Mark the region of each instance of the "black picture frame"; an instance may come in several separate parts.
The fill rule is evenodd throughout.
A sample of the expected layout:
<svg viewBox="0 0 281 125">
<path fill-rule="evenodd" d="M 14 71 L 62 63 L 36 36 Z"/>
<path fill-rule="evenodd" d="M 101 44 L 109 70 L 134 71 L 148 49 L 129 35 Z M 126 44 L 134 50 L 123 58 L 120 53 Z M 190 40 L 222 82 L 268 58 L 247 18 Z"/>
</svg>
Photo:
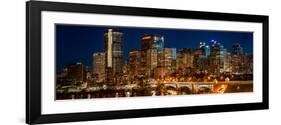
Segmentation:
<svg viewBox="0 0 281 125">
<path fill-rule="evenodd" d="M 262 15 L 233 14 L 225 13 L 191 11 L 159 9 L 146 8 L 126 7 L 115 6 L 95 5 L 86 4 L 68 3 L 56 2 L 28 1 L 26 4 L 26 124 L 33 124 L 48 123 L 67 122 L 110 119 L 130 118 L 175 115 L 192 114 L 203 113 L 224 112 L 249 110 L 268 109 L 269 107 L 269 81 L 268 77 L 269 75 L 268 71 L 269 67 L 268 51 L 269 45 L 269 17 Z M 96 112 L 76 113 L 43 115 L 41 112 L 41 51 L 41 11 L 77 12 L 82 13 L 97 13 L 104 14 L 125 15 L 144 16 L 168 18 L 195 19 L 230 21 L 253 22 L 262 23 L 262 46 L 263 52 L 262 59 L 263 78 L 262 85 L 263 89 L 262 94 L 262 103 L 249 103 L 201 106 L 183 107 L 174 107 L 164 108 L 146 109 L 130 110 L 110 111 Z"/>
</svg>

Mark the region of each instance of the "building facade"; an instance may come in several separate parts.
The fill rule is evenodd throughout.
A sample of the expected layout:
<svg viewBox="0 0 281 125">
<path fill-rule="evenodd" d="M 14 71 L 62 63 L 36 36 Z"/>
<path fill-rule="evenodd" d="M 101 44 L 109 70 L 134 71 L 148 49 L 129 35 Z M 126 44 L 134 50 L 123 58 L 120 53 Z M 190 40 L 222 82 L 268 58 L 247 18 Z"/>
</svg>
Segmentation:
<svg viewBox="0 0 281 125">
<path fill-rule="evenodd" d="M 231 59 L 232 57 L 231 61 L 232 71 L 234 73 L 238 73 L 242 72 L 243 69 L 242 64 L 243 66 L 243 48 L 241 47 L 239 43 L 234 43 L 232 47 L 233 47 L 232 55 Z"/>
<path fill-rule="evenodd" d="M 148 77 L 154 76 L 153 75 L 153 71 L 156 67 L 161 66 L 159 67 L 164 66 L 164 61 L 163 63 L 164 57 L 163 53 L 164 43 L 164 37 L 160 35 L 156 35 L 146 34 L 141 37 L 141 53 L 142 51 L 141 66 L 145 68 L 142 70 L 142 74 Z"/>
<path fill-rule="evenodd" d="M 67 72 L 67 77 L 73 80 L 74 84 L 78 83 L 76 82 L 81 82 L 85 81 L 85 75 L 86 77 L 84 66 L 82 63 L 78 62 L 79 63 L 73 64 L 68 65 L 67 70 L 68 74 Z"/>
<path fill-rule="evenodd" d="M 105 80 L 105 65 L 106 67 L 105 61 L 105 57 L 106 57 L 104 52 L 96 52 L 98 53 L 94 53 L 93 56 L 93 64 L 92 68 L 93 66 L 92 72 L 93 70 L 93 77 L 95 77 L 98 82 L 101 82 Z"/>
<path fill-rule="evenodd" d="M 219 43 L 220 42 L 214 41 L 210 41 L 212 42 L 211 51 L 209 59 L 210 62 L 209 71 L 211 71 L 213 74 L 218 75 L 224 71 L 224 46 Z"/>
<path fill-rule="evenodd" d="M 134 49 L 136 50 L 131 50 L 129 53 L 129 63 L 128 61 L 129 73 L 128 71 L 130 78 L 131 79 L 135 79 L 136 77 L 136 76 L 140 75 L 141 69 L 142 68 L 141 65 L 141 51 L 138 49 Z"/>
<path fill-rule="evenodd" d="M 179 49 L 177 53 L 176 62 L 176 69 L 184 69 L 189 67 L 192 68 L 194 67 L 194 49 L 186 48 L 182 48 L 184 49 Z"/>
<path fill-rule="evenodd" d="M 104 33 L 105 49 L 105 54 L 106 62 L 105 60 L 106 68 L 105 66 L 106 74 L 106 79 L 108 82 L 112 82 L 112 78 L 116 75 L 117 75 L 123 72 L 123 63 L 124 65 L 123 58 L 123 40 L 124 42 L 123 34 L 122 32 L 114 31 L 113 29 L 109 29 Z"/>
</svg>

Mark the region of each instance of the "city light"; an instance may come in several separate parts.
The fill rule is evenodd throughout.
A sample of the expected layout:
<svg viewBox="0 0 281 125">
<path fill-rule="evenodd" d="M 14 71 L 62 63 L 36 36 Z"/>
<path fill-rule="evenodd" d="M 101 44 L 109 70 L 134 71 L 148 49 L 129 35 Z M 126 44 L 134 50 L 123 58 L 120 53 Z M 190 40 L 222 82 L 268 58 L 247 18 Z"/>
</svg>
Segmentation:
<svg viewBox="0 0 281 125">
<path fill-rule="evenodd" d="M 144 34 L 138 41 L 140 48 L 133 48 L 129 51 L 124 51 L 125 33 L 114 29 L 108 29 L 103 34 L 104 48 L 99 51 L 95 51 L 92 55 L 92 67 L 88 69 L 82 62 L 75 63 L 67 65 L 63 70 L 57 73 L 56 78 L 56 99 L 104 98 L 150 96 L 184 95 L 191 94 L 216 94 L 242 92 L 253 92 L 253 55 L 244 53 L 241 44 L 235 43 L 232 47 L 232 51 L 221 43 L 215 40 L 210 40 L 211 45 L 206 42 L 198 42 L 197 48 L 181 48 L 165 47 L 165 35 L 151 34 Z M 128 59 L 124 59 L 124 55 L 128 55 Z"/>
</svg>

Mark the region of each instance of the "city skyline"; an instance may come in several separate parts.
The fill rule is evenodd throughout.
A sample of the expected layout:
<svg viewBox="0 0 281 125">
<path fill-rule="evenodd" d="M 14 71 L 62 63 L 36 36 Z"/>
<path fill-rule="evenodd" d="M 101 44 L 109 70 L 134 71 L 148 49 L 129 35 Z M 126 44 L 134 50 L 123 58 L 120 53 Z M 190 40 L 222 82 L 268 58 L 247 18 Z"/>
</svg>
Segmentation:
<svg viewBox="0 0 281 125">
<path fill-rule="evenodd" d="M 253 50 L 253 37 L 252 33 L 248 32 L 240 32 L 218 31 L 189 30 L 174 29 L 150 28 L 128 27 L 89 26 L 81 25 L 73 25 L 57 24 L 56 27 L 56 66 L 57 71 L 60 71 L 69 64 L 80 62 L 87 66 L 92 66 L 92 59 L 93 53 L 98 52 L 104 52 L 104 37 L 103 35 L 108 28 L 112 28 L 116 31 L 121 31 L 124 35 L 124 60 L 128 60 L 128 55 L 130 50 L 142 47 L 141 46 L 141 37 L 145 34 L 155 34 L 160 35 L 164 37 L 164 48 L 192 48 L 194 49 L 199 48 L 199 42 L 206 42 L 208 45 L 213 40 L 217 41 L 223 45 L 228 51 L 228 52 L 232 52 L 232 48 L 233 44 L 238 43 L 243 47 L 243 52 L 252 54 Z"/>
<path fill-rule="evenodd" d="M 56 99 L 76 99 L 134 97 L 141 96 L 163 96 L 176 95 L 199 94 L 217 94 L 243 92 L 253 92 L 253 55 L 252 51 L 253 39 L 253 34 L 245 32 L 209 31 L 195 30 L 163 29 L 158 29 L 123 27 L 101 27 L 68 25 L 57 25 L 56 26 L 56 67 Z"/>
</svg>

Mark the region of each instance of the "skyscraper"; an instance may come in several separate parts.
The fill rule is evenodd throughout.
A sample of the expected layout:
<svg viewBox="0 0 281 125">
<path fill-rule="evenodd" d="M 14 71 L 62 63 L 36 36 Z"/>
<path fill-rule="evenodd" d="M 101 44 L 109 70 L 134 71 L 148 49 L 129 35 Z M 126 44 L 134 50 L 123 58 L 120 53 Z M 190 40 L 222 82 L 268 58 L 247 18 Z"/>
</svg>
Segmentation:
<svg viewBox="0 0 281 125">
<path fill-rule="evenodd" d="M 145 34 L 147 35 L 143 35 L 141 39 L 141 46 L 142 56 L 141 63 L 142 67 L 145 67 L 144 71 L 143 69 L 143 74 L 149 76 L 151 76 L 153 72 L 153 69 L 158 66 L 163 66 L 163 62 L 162 62 L 164 58 L 163 52 L 164 44 L 164 37 L 160 35 Z"/>
<path fill-rule="evenodd" d="M 105 53 L 103 52 L 96 52 L 98 53 L 94 53 L 93 56 L 93 68 L 92 72 L 93 70 L 93 74 L 96 78 L 97 76 L 97 81 L 101 81 L 105 80 Z"/>
<path fill-rule="evenodd" d="M 130 51 L 129 54 L 129 65 L 128 63 L 129 67 L 129 72 L 131 79 L 134 79 L 135 76 L 139 75 L 142 67 L 141 66 L 141 51 L 137 49 Z"/>
<path fill-rule="evenodd" d="M 224 49 L 224 72 L 231 72 L 231 55 L 228 51 L 227 53 L 227 49 Z"/>
<path fill-rule="evenodd" d="M 160 35 L 158 35 L 146 34 L 142 36 L 141 41 L 141 46 L 142 50 L 153 49 L 157 49 L 157 51 L 161 51 L 164 47 L 164 37 Z"/>
<path fill-rule="evenodd" d="M 148 76 L 152 76 L 153 70 L 157 67 L 158 61 L 157 59 L 158 57 L 157 49 L 149 49 L 145 51 L 146 53 L 146 59 L 147 73 Z"/>
<path fill-rule="evenodd" d="M 217 75 L 224 71 L 224 46 L 219 43 L 219 42 L 212 40 L 211 43 L 212 41 L 212 46 L 210 56 L 210 71 L 216 75 Z"/>
<path fill-rule="evenodd" d="M 181 69 L 188 68 L 188 67 L 193 68 L 194 66 L 194 49 L 186 48 L 182 48 L 184 49 L 179 49 L 177 53 L 176 61 L 176 65 L 177 69 Z"/>
<path fill-rule="evenodd" d="M 167 71 L 165 75 L 170 75 L 168 74 L 172 73 L 172 71 L 176 69 L 176 48 L 164 48 L 163 51 L 163 57 L 161 61 L 163 64 L 162 68 L 163 66 L 166 70 Z"/>
<path fill-rule="evenodd" d="M 231 62 L 232 68 L 232 72 L 236 73 L 240 73 L 243 69 L 242 64 L 243 66 L 244 61 L 243 63 L 243 56 L 244 58 L 243 53 L 243 49 L 240 45 L 239 43 L 236 43 L 232 45 L 233 48 Z"/>
<path fill-rule="evenodd" d="M 232 48 L 233 46 L 233 54 L 238 55 L 244 54 L 243 53 L 243 49 L 239 43 L 234 43 L 236 44 L 233 44 Z"/>
<path fill-rule="evenodd" d="M 195 67 L 195 71 L 199 72 L 206 71 L 209 64 L 207 57 L 205 53 L 205 50 L 201 48 L 197 49 L 195 49 L 194 52 L 193 66 Z"/>
<path fill-rule="evenodd" d="M 210 54 L 210 46 L 208 45 L 204 42 L 200 42 L 199 47 L 199 48 L 203 50 L 204 56 L 207 58 Z"/>
<path fill-rule="evenodd" d="M 208 69 L 209 63 L 208 58 L 209 58 L 211 53 L 211 49 L 209 45 L 207 44 L 205 43 L 207 42 L 200 42 L 199 45 L 199 49 L 196 49 L 194 52 L 194 67 L 196 67 L 196 70 L 199 71 L 207 71 Z"/>
<path fill-rule="evenodd" d="M 120 73 L 122 73 L 123 63 L 123 33 L 121 32 L 113 31 L 113 29 L 108 29 L 107 32 L 104 33 L 105 47 L 106 69 L 107 71 L 107 69 L 112 71 L 113 75 Z"/>
<path fill-rule="evenodd" d="M 176 59 L 176 48 L 164 48 L 163 50 L 164 60 L 163 58 L 164 67 L 167 67 L 172 68 L 173 64 L 173 61 L 177 60 Z"/>
</svg>

